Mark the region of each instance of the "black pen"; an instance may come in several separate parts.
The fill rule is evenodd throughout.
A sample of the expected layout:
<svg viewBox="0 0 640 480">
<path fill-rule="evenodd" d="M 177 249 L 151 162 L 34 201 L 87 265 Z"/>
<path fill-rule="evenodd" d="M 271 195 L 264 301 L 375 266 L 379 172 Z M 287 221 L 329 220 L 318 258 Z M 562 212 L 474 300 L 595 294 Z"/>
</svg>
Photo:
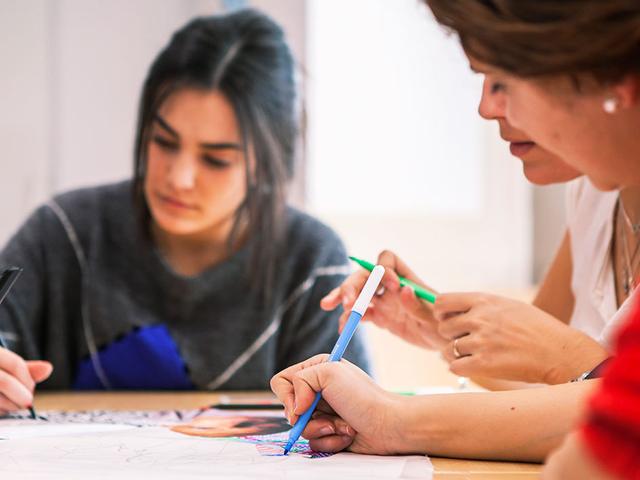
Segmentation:
<svg viewBox="0 0 640 480">
<path fill-rule="evenodd" d="M 208 408 L 223 410 L 284 410 L 284 405 L 277 403 L 251 404 L 245 403 L 217 403 L 219 404 L 210 405 Z"/>
<path fill-rule="evenodd" d="M 22 272 L 22 269 L 18 267 L 7 267 L 0 276 L 0 305 L 2 303 L 17 279 Z M 33 406 L 29 406 L 28 409 L 32 419 L 37 419 L 37 416 Z M 1 334 L 0 335 L 0 346 L 8 350 L 10 350 Z"/>
</svg>

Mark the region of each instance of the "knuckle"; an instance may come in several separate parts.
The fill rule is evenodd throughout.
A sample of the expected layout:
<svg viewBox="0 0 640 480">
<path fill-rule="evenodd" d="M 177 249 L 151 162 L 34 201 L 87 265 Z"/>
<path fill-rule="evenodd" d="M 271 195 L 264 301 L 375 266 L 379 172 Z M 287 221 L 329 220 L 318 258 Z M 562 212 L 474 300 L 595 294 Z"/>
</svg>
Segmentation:
<svg viewBox="0 0 640 480">
<path fill-rule="evenodd" d="M 392 254 L 394 253 L 388 249 L 383 249 L 380 253 L 378 257 L 379 260 L 392 258 L 396 255 Z"/>
</svg>

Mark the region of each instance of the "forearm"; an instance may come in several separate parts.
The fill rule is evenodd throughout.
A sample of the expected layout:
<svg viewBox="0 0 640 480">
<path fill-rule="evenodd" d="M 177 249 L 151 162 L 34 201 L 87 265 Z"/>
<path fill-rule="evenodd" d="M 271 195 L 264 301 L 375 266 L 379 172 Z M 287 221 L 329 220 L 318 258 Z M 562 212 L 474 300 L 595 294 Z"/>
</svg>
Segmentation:
<svg viewBox="0 0 640 480">
<path fill-rule="evenodd" d="M 534 300 L 533 305 L 550 314 L 564 323 L 568 324 L 571 318 L 575 302 L 571 286 L 571 280 L 573 272 L 571 253 L 571 242 L 568 230 L 563 237 L 561 244 L 557 250 L 556 255 L 545 276 Z"/>
<path fill-rule="evenodd" d="M 488 377 L 471 377 L 471 379 L 475 384 L 492 391 L 503 391 L 536 388 L 541 386 L 544 384 L 531 383 L 516 381 L 499 379 Z"/>
<path fill-rule="evenodd" d="M 597 380 L 578 383 L 544 387 L 538 389 L 460 394 L 434 395 L 402 399 L 401 431 L 405 432 L 400 442 L 400 450 L 408 452 L 421 452 L 431 455 L 466 458 L 525 461 L 542 461 L 551 450 L 557 447 L 577 421 L 585 398 L 593 389 Z"/>
</svg>

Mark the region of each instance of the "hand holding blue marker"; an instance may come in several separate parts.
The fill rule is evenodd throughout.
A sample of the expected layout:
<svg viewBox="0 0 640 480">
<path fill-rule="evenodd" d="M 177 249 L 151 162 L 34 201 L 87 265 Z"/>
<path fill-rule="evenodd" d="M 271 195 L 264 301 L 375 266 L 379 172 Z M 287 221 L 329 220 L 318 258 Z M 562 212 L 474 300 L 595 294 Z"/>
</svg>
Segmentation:
<svg viewBox="0 0 640 480">
<path fill-rule="evenodd" d="M 330 355 L 328 361 L 333 362 L 340 361 L 358 325 L 360 320 L 364 315 L 377 289 L 384 274 L 384 267 L 377 265 L 372 270 L 362 290 L 354 304 L 347 322 Z M 315 409 L 321 398 L 321 393 L 318 392 L 311 406 L 298 420 L 290 431 L 288 442 L 284 449 L 284 455 L 287 455 L 298 439 L 306 427 Z"/>
</svg>

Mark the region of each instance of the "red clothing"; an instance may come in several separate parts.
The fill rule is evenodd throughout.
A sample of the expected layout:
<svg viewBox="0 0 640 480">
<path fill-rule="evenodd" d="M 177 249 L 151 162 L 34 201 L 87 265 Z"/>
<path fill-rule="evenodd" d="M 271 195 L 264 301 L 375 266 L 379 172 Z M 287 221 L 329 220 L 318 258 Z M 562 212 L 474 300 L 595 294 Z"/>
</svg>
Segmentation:
<svg viewBox="0 0 640 480">
<path fill-rule="evenodd" d="M 589 405 L 589 413 L 586 423 L 580 432 L 589 450 L 606 471 L 623 478 L 640 480 L 640 301 L 636 300 L 636 304 L 624 326 L 618 334 L 615 356 L 606 368 L 601 387 L 591 399 Z"/>
</svg>

